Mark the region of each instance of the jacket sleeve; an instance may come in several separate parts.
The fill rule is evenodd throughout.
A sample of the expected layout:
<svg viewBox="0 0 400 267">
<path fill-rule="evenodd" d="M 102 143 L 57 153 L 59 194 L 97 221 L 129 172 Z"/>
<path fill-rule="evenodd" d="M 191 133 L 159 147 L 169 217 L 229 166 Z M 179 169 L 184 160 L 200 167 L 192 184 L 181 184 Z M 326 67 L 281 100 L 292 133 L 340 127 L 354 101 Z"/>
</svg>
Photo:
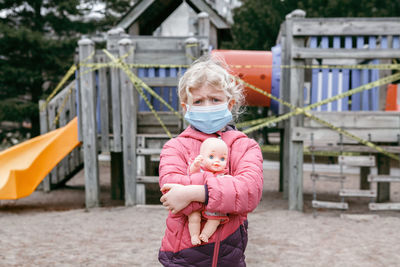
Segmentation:
<svg viewBox="0 0 400 267">
<path fill-rule="evenodd" d="M 232 151 L 235 155 L 231 163 L 231 176 L 222 177 L 219 179 L 208 178 L 206 182 L 208 189 L 208 193 L 209 197 L 206 209 L 211 212 L 216 212 L 236 214 L 247 214 L 255 209 L 261 199 L 263 186 L 263 169 L 262 165 L 263 161 L 260 147 L 254 140 L 247 138 L 241 138 L 234 143 L 231 147 Z"/>
<path fill-rule="evenodd" d="M 172 139 L 166 143 L 163 148 L 160 156 L 159 173 L 159 182 L 160 188 L 167 183 L 172 183 L 186 185 L 204 185 L 207 175 L 203 173 L 195 173 L 191 175 L 188 175 L 188 171 L 189 157 L 184 147 L 177 139 Z M 180 212 L 186 215 L 188 215 L 194 211 L 203 210 L 204 208 L 204 204 L 197 202 L 193 202 Z"/>
</svg>

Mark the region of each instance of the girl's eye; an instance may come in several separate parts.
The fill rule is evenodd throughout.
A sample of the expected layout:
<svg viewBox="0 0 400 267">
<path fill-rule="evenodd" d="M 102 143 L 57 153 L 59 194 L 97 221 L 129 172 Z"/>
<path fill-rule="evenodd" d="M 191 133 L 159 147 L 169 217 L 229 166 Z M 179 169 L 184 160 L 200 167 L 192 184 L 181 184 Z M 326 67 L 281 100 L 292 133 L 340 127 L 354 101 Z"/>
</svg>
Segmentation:
<svg viewBox="0 0 400 267">
<path fill-rule="evenodd" d="M 220 102 L 220 100 L 216 98 L 213 98 L 212 101 L 215 102 Z"/>
<path fill-rule="evenodd" d="M 220 159 L 222 162 L 226 160 L 225 159 L 224 157 L 220 157 L 222 158 Z"/>
<path fill-rule="evenodd" d="M 201 104 L 201 100 L 197 100 L 192 103 L 194 104 L 198 104 L 196 105 Z"/>
<path fill-rule="evenodd" d="M 210 154 L 209 159 L 213 159 L 214 157 L 215 156 L 211 155 Z"/>
</svg>

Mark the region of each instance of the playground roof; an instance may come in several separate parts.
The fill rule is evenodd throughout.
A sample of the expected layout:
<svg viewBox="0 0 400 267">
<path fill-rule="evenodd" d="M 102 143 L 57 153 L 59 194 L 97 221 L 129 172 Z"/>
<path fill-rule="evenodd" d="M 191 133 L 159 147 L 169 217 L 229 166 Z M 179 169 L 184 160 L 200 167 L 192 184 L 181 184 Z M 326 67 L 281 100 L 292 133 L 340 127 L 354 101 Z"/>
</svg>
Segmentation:
<svg viewBox="0 0 400 267">
<path fill-rule="evenodd" d="M 183 0 L 139 0 L 131 9 L 131 10 L 122 17 L 117 26 L 126 30 L 134 24 L 134 23 L 139 21 L 140 35 L 151 35 L 156 28 L 177 8 L 183 3 Z M 209 5 L 203 0 L 184 0 L 196 13 L 204 12 L 208 13 L 211 23 L 219 30 L 225 31 L 230 29 L 230 24 Z"/>
</svg>

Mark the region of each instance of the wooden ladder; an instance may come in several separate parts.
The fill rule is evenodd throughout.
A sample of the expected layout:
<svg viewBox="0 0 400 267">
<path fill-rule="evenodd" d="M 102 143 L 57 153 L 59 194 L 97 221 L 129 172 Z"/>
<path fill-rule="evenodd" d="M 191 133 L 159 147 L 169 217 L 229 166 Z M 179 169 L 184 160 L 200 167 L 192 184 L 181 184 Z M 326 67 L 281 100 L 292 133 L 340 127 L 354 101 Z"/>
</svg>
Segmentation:
<svg viewBox="0 0 400 267">
<path fill-rule="evenodd" d="M 338 162 L 340 166 L 340 174 L 335 176 L 329 175 L 322 175 L 315 172 L 314 167 L 310 177 L 313 181 L 313 197 L 312 206 L 314 210 L 314 216 L 316 216 L 316 209 L 321 208 L 334 209 L 338 209 L 343 211 L 349 209 L 349 204 L 343 200 L 347 197 L 355 197 L 376 198 L 377 194 L 375 190 L 344 189 L 343 184 L 347 177 L 343 173 L 343 166 L 360 167 L 371 167 L 375 166 L 375 156 L 342 156 L 342 155 L 338 157 Z M 316 193 L 316 187 L 315 185 L 316 181 L 335 181 L 341 183 L 341 188 L 339 194 L 341 200 L 340 202 L 328 201 L 321 201 L 317 200 Z M 314 165 L 314 159 L 313 162 Z"/>
<path fill-rule="evenodd" d="M 384 183 L 400 182 L 400 176 L 384 175 L 369 175 L 367 180 L 371 183 L 375 183 L 386 182 Z M 369 209 L 374 211 L 393 210 L 400 210 L 400 203 L 395 203 L 391 202 L 385 203 L 377 203 L 373 202 L 375 203 L 369 203 Z"/>
<path fill-rule="evenodd" d="M 159 162 L 160 156 L 161 151 L 163 146 L 169 139 L 168 135 L 160 134 L 137 134 L 137 147 L 136 151 L 137 157 L 137 175 L 136 179 L 137 185 L 137 204 L 146 204 L 146 184 L 158 184 L 159 180 L 158 171 L 157 174 L 154 170 L 150 170 L 147 164 L 150 163 Z"/>
</svg>

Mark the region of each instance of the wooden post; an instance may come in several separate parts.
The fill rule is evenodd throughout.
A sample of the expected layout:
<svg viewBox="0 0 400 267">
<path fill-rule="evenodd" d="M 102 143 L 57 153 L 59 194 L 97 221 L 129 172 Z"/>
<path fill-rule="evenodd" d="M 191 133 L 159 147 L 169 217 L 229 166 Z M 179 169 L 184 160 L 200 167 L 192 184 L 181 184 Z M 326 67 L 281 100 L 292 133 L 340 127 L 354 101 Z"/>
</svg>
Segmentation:
<svg viewBox="0 0 400 267">
<path fill-rule="evenodd" d="M 47 105 L 44 109 L 43 107 L 46 102 L 45 100 L 41 100 L 39 101 L 40 115 L 40 133 L 43 134 L 47 133 L 49 130 L 48 126 L 48 122 Z M 42 182 L 42 187 L 44 192 L 49 192 L 50 190 L 50 177 L 48 174 Z"/>
<path fill-rule="evenodd" d="M 99 173 L 97 151 L 98 153 L 97 144 L 97 138 L 96 115 L 95 117 L 96 107 L 94 102 L 95 98 L 95 83 L 94 74 L 88 67 L 82 66 L 80 68 L 80 83 L 82 112 L 81 116 L 82 120 L 82 124 L 84 159 L 85 185 L 85 196 L 86 208 L 90 208 L 99 206 L 99 196 L 100 192 L 99 181 Z M 79 58 L 81 62 L 85 60 L 86 63 L 93 63 L 94 43 L 88 39 L 82 39 L 78 42 L 79 48 Z"/>
<path fill-rule="evenodd" d="M 120 103 L 121 103 L 119 74 L 120 70 L 117 68 L 113 67 L 110 68 L 111 90 L 112 109 L 113 137 L 113 147 L 110 149 L 114 152 L 122 152 L 121 135 L 121 110 Z M 116 29 L 108 31 L 107 45 L 107 49 L 115 56 L 119 55 L 118 54 L 118 47 L 116 43 L 115 44 L 115 39 L 123 34 L 123 30 L 119 28 Z"/>
<path fill-rule="evenodd" d="M 131 206 L 136 204 L 136 145 L 137 123 L 138 97 L 137 92 L 133 87 L 133 85 L 124 71 L 120 70 L 121 92 L 121 108 L 122 118 L 123 140 L 123 160 L 124 176 L 125 198 L 125 206 Z M 134 53 L 134 47 L 130 39 L 123 39 L 118 42 L 119 48 L 119 57 L 126 56 L 123 60 L 127 63 L 133 63 Z"/>
<path fill-rule="evenodd" d="M 53 98 L 53 101 L 50 101 L 48 104 L 48 131 L 56 130 L 55 119 L 57 111 L 57 103 Z M 49 179 L 49 190 L 51 190 L 52 185 L 57 178 L 57 166 L 55 166 L 48 175 Z"/>
<path fill-rule="evenodd" d="M 289 210 L 294 210 L 303 211 L 303 141 L 293 141 L 293 136 L 292 136 L 294 127 L 303 126 L 303 116 L 301 115 L 290 117 L 285 124 L 285 151 L 288 155 L 285 155 L 285 168 L 287 171 L 288 184 L 289 184 L 288 200 Z M 290 104 L 299 107 L 303 107 L 304 70 L 303 68 L 292 68 L 290 71 L 289 86 L 284 88 L 283 94 L 288 96 Z M 304 47 L 304 41 L 301 37 L 293 38 L 292 31 L 292 16 L 288 15 L 286 18 L 286 25 L 285 58 L 289 60 L 291 66 L 301 65 L 305 65 L 305 60 L 299 59 L 294 59 L 293 55 L 291 51 L 294 47 Z"/>
<path fill-rule="evenodd" d="M 210 33 L 210 23 L 209 14 L 205 12 L 202 12 L 197 15 L 198 19 L 198 35 L 201 36 L 209 37 Z"/>
<path fill-rule="evenodd" d="M 288 125 L 288 121 L 286 120 L 282 122 L 282 131 L 280 135 L 280 145 L 282 152 L 280 163 L 282 170 L 282 183 L 283 199 L 288 199 L 289 192 L 288 187 L 288 161 L 289 149 L 287 140 L 290 140 L 289 132 L 285 129 L 289 127 Z M 287 24 L 285 21 L 281 26 L 281 48 L 282 46 L 281 55 L 281 61 L 283 65 L 288 65 L 290 61 L 290 47 L 287 43 L 287 37 L 286 39 L 287 31 Z M 289 102 L 289 94 L 286 92 L 287 88 L 290 88 L 290 69 L 288 68 L 281 69 L 280 90 L 280 94 L 283 100 Z M 291 110 L 283 105 L 279 105 L 279 114 L 287 113 Z"/>
<path fill-rule="evenodd" d="M 120 85 L 119 74 L 120 70 L 118 68 L 110 67 L 111 100 L 112 122 L 113 142 L 110 148 L 111 154 L 111 194 L 112 198 L 119 199 L 124 199 L 124 195 L 121 196 L 121 191 L 124 192 L 123 177 L 123 172 L 121 132 L 121 108 Z M 107 32 L 107 50 L 115 56 L 118 56 L 118 46 L 117 42 L 120 37 L 124 32 L 122 28 L 111 29 L 111 30 Z"/>
<path fill-rule="evenodd" d="M 390 173 L 390 158 L 384 155 L 379 153 L 377 156 L 377 171 L 378 175 L 389 175 Z M 377 184 L 377 202 L 383 202 L 390 201 L 390 183 L 388 182 L 380 182 L 378 183 Z"/>
<path fill-rule="evenodd" d="M 285 130 L 281 129 L 279 131 L 280 138 L 279 149 L 279 188 L 279 192 L 284 192 L 284 168 L 283 164 L 284 160 L 284 131 Z"/>
<path fill-rule="evenodd" d="M 137 176 L 145 176 L 146 174 L 146 160 L 145 155 L 137 155 Z M 146 199 L 145 184 L 137 184 L 137 204 L 146 204 Z M 145 142 L 146 144 L 145 136 L 142 135 L 137 137 L 137 147 L 140 148 L 145 148 L 146 146 Z"/>
<path fill-rule="evenodd" d="M 197 39 L 198 38 L 191 37 L 185 40 L 185 46 L 186 58 L 187 64 L 190 64 L 197 59 L 200 55 L 200 51 L 199 42 Z"/>
<path fill-rule="evenodd" d="M 102 153 L 110 151 L 109 146 L 110 146 L 109 137 L 109 104 L 108 106 L 109 100 L 109 90 L 106 73 L 106 69 L 104 67 L 98 70 L 98 79 L 99 85 L 98 83 L 100 98 L 100 113 L 101 135 L 101 149 Z M 98 63 L 106 63 L 107 61 L 105 55 L 98 55 Z"/>
</svg>

